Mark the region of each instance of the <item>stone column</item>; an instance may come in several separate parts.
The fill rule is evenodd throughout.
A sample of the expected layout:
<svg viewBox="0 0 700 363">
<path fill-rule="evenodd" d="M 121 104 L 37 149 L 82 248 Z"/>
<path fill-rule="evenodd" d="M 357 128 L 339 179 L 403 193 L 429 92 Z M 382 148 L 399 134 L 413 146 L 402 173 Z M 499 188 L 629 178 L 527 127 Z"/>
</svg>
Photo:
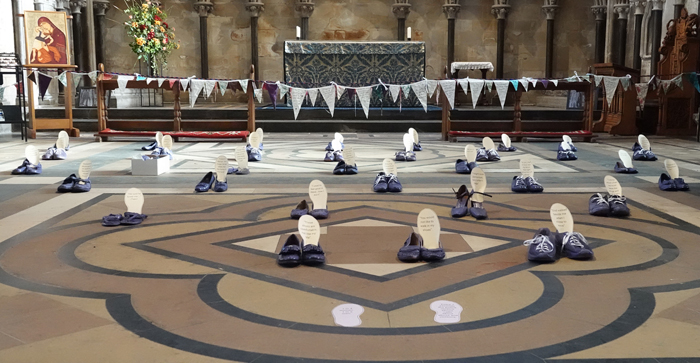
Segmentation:
<svg viewBox="0 0 700 363">
<path fill-rule="evenodd" d="M 55 1 L 53 0 L 34 0 L 34 10 L 41 11 L 54 11 L 55 9 Z"/>
<path fill-rule="evenodd" d="M 83 24 L 82 10 L 87 4 L 87 0 L 70 0 L 70 6 L 73 19 L 73 31 L 74 63 L 78 66 L 78 70 L 83 70 L 87 69 L 87 63 L 85 59 L 87 55 L 85 50 Z"/>
<path fill-rule="evenodd" d="M 250 13 L 251 19 L 251 60 L 254 67 L 255 74 L 255 80 L 257 80 L 259 75 L 258 58 L 258 19 L 260 15 L 264 10 L 264 5 L 262 1 L 250 0 L 246 1 L 245 9 Z"/>
<path fill-rule="evenodd" d="M 511 6 L 508 2 L 510 0 L 494 0 L 494 4 L 492 7 L 491 12 L 497 20 L 497 50 L 496 79 L 503 79 L 504 50 L 506 19 Z"/>
<path fill-rule="evenodd" d="M 634 8 L 635 20 L 635 29 L 633 51 L 633 68 L 641 71 L 641 33 L 644 13 L 647 0 L 630 0 L 630 6 Z"/>
<path fill-rule="evenodd" d="M 592 12 L 595 16 L 596 23 L 595 44 L 595 52 L 594 63 L 604 63 L 605 57 L 605 48 L 606 28 L 608 0 L 594 0 L 595 2 L 591 8 Z"/>
<path fill-rule="evenodd" d="M 308 40 L 309 36 L 309 19 L 313 12 L 315 8 L 315 3 L 311 0 L 296 0 L 295 10 L 300 13 L 301 17 L 301 40 Z"/>
<path fill-rule="evenodd" d="M 615 0 L 614 11 L 618 16 L 617 21 L 616 40 L 613 49 L 613 53 L 614 63 L 624 66 L 626 58 L 626 50 L 627 30 L 630 7 L 628 0 Z"/>
<path fill-rule="evenodd" d="M 406 40 L 406 19 L 410 12 L 411 5 L 408 0 L 394 0 L 395 2 L 392 6 L 392 11 L 398 21 L 397 32 L 397 40 L 402 41 Z"/>
<path fill-rule="evenodd" d="M 200 0 L 194 3 L 194 10 L 197 11 L 200 18 L 200 60 L 201 74 L 202 78 L 207 79 L 209 78 L 208 69 L 208 35 L 207 20 L 209 15 L 213 9 L 213 3 L 208 0 Z"/>
<path fill-rule="evenodd" d="M 649 0 L 648 2 L 652 7 L 651 13 L 652 19 L 651 18 L 652 26 L 652 41 L 651 64 L 651 74 L 656 76 L 660 58 L 659 49 L 661 44 L 662 18 L 665 0 Z"/>
<path fill-rule="evenodd" d="M 559 7 L 558 4 L 558 0 L 544 0 L 544 5 L 541 7 L 546 17 L 547 23 L 547 31 L 546 54 L 546 59 L 545 78 L 552 78 L 553 70 L 553 49 L 554 27 L 554 21 L 556 13 Z"/>
<path fill-rule="evenodd" d="M 443 5 L 443 11 L 448 19 L 447 50 L 447 62 L 448 72 L 452 73 L 451 72 L 451 65 L 454 61 L 455 45 L 455 19 L 461 8 L 461 5 L 459 4 L 459 0 L 445 0 L 445 2 Z M 454 77 L 452 74 L 449 76 Z"/>
<path fill-rule="evenodd" d="M 95 17 L 95 44 L 96 64 L 105 64 L 105 47 L 104 43 L 105 33 L 105 16 L 107 11 L 110 7 L 109 0 L 93 0 L 93 4 Z"/>
<path fill-rule="evenodd" d="M 673 19 L 679 19 L 681 14 L 682 9 L 685 7 L 685 0 L 674 0 L 674 15 Z"/>
</svg>

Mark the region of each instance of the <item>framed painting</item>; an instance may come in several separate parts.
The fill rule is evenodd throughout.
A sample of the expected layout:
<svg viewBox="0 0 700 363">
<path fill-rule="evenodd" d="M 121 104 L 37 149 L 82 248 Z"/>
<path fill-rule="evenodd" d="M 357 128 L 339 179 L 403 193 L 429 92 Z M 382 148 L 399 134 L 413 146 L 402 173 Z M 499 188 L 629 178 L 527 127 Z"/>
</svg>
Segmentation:
<svg viewBox="0 0 700 363">
<path fill-rule="evenodd" d="M 71 56 L 70 45 L 68 38 L 67 17 L 64 12 L 38 11 L 24 11 L 25 42 L 27 51 L 27 64 L 33 67 L 40 67 L 61 68 L 61 66 L 71 66 Z"/>
</svg>

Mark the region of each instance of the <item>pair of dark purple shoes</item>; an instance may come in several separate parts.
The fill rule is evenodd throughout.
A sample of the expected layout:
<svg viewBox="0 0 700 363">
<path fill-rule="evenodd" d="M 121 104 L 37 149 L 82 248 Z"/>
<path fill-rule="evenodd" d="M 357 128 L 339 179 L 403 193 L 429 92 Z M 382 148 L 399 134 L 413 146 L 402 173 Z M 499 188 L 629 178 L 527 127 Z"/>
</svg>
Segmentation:
<svg viewBox="0 0 700 363">
<path fill-rule="evenodd" d="M 455 167 L 456 173 L 461 174 L 471 174 L 472 170 L 478 167 L 477 163 L 475 162 L 468 162 L 464 160 L 460 159 L 459 158 L 456 162 Z"/>
<path fill-rule="evenodd" d="M 291 212 L 291 218 L 296 220 L 300 219 L 303 215 L 310 215 L 316 219 L 326 219 L 329 217 L 329 213 L 328 209 L 311 209 L 306 200 L 302 200 Z"/>
<path fill-rule="evenodd" d="M 344 161 L 340 161 L 336 166 L 333 171 L 334 176 L 335 175 L 353 175 L 358 174 L 358 169 L 356 165 L 349 165 Z"/>
<path fill-rule="evenodd" d="M 554 262 L 561 257 L 566 257 L 576 260 L 587 260 L 594 257 L 593 251 L 588 244 L 584 236 L 577 232 L 568 233 L 559 233 L 550 231 L 548 228 L 541 228 L 536 233 L 533 239 L 524 241 L 524 245 L 529 247 L 528 252 L 528 260 L 534 262 Z"/>
<path fill-rule="evenodd" d="M 435 249 L 429 249 L 425 248 L 422 236 L 414 232 L 413 231 L 405 242 L 404 246 L 399 249 L 397 256 L 400 261 L 412 263 L 421 261 L 432 262 L 443 260 L 446 257 L 444 249 L 441 244 Z"/>
<path fill-rule="evenodd" d="M 499 161 L 501 160 L 500 156 L 496 150 L 495 149 L 491 149 L 487 150 L 486 149 L 482 147 L 483 148 L 477 149 L 476 161 Z"/>
<path fill-rule="evenodd" d="M 81 179 L 74 174 L 71 174 L 68 178 L 64 179 L 64 180 L 57 190 L 60 193 L 72 192 L 75 193 L 87 192 L 91 190 L 91 182 L 89 178 L 85 179 Z"/>
<path fill-rule="evenodd" d="M 476 193 L 491 197 L 491 195 L 480 193 L 473 191 L 469 192 L 466 185 L 462 185 L 457 191 L 454 191 L 457 202 L 456 206 L 451 209 L 451 216 L 454 218 L 460 218 L 471 215 L 478 220 L 488 219 L 487 213 L 482 202 L 475 202 L 474 200 L 470 200 L 472 196 Z"/>
<path fill-rule="evenodd" d="M 400 151 L 395 153 L 395 160 L 398 161 L 416 161 L 417 159 L 415 152 L 411 151 Z"/>
<path fill-rule="evenodd" d="M 343 161 L 344 161 L 344 158 L 342 154 L 342 151 L 328 151 L 325 156 L 324 158 L 324 162 Z"/>
<path fill-rule="evenodd" d="M 293 234 L 289 236 L 278 255 L 277 260 L 278 265 L 285 267 L 295 267 L 301 264 L 312 266 L 320 265 L 325 263 L 325 254 L 320 245 L 304 244 L 303 240 Z"/>
<path fill-rule="evenodd" d="M 660 190 L 665 191 L 689 191 L 689 185 L 685 182 L 683 178 L 677 178 L 673 179 L 667 173 L 662 173 L 658 182 Z"/>
<path fill-rule="evenodd" d="M 22 164 L 18 167 L 12 170 L 11 175 L 37 175 L 42 173 L 42 167 L 40 163 L 36 165 L 32 164 L 26 158 Z"/>
<path fill-rule="evenodd" d="M 497 151 L 502 152 L 513 152 L 517 151 L 517 148 L 511 145 L 510 147 L 506 147 L 504 144 L 500 143 L 499 144 L 497 148 Z"/>
<path fill-rule="evenodd" d="M 656 155 L 650 150 L 644 150 L 638 142 L 635 142 L 632 149 L 633 151 L 633 158 L 634 160 L 645 161 L 656 161 L 657 159 Z"/>
<path fill-rule="evenodd" d="M 518 193 L 525 193 L 529 192 L 534 193 L 539 193 L 543 192 L 544 188 L 537 180 L 530 176 L 526 177 L 518 176 L 514 176 L 511 186 L 511 191 Z"/>
<path fill-rule="evenodd" d="M 195 192 L 206 192 L 211 189 L 217 192 L 223 192 L 228 189 L 228 185 L 226 180 L 222 181 L 217 180 L 216 175 L 212 172 L 208 172 L 204 177 L 195 187 Z"/>
<path fill-rule="evenodd" d="M 615 173 L 631 174 L 635 174 L 639 172 L 634 168 L 629 168 L 625 167 L 623 163 L 619 161 L 615 164 L 614 169 Z"/>
<path fill-rule="evenodd" d="M 131 225 L 137 225 L 142 223 L 148 216 L 144 214 L 135 213 L 131 212 L 125 212 L 123 216 L 120 214 L 111 214 L 102 218 L 102 225 L 105 226 Z"/>
<path fill-rule="evenodd" d="M 388 192 L 402 192 L 402 185 L 398 179 L 396 175 L 390 173 L 387 176 L 384 172 L 380 172 L 375 179 L 373 187 L 373 191 L 381 193 Z"/>
<path fill-rule="evenodd" d="M 598 193 L 591 196 L 589 200 L 589 214 L 596 216 L 601 216 L 626 217 L 631 214 L 626 202 L 626 197 L 622 196 L 604 195 Z"/>
</svg>

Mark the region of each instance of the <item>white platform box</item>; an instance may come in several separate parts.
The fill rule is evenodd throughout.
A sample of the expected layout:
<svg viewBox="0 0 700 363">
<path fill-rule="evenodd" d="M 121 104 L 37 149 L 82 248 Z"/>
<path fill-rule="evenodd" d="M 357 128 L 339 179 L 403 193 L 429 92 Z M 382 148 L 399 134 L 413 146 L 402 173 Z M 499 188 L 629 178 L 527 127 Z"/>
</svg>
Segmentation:
<svg viewBox="0 0 700 363">
<path fill-rule="evenodd" d="M 149 160 L 135 159 L 131 159 L 132 175 L 137 176 L 156 176 L 168 172 L 170 169 L 170 162 L 169 157 L 165 156 L 166 157 L 147 159 Z"/>
</svg>

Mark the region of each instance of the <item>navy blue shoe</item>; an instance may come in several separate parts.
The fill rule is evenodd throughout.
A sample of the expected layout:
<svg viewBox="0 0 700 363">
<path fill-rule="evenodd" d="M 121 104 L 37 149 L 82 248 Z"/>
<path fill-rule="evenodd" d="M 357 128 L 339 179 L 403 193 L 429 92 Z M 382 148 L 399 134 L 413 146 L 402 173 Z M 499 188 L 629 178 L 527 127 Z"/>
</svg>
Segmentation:
<svg viewBox="0 0 700 363">
<path fill-rule="evenodd" d="M 664 173 L 662 173 L 658 182 L 658 183 L 660 190 L 665 191 L 677 191 L 678 189 L 675 182 L 668 174 Z"/>
<path fill-rule="evenodd" d="M 78 178 L 75 174 L 71 174 L 70 176 L 66 178 L 58 188 L 56 191 L 60 193 L 71 192 L 73 186 Z"/>
<path fill-rule="evenodd" d="M 476 161 L 489 161 L 489 158 L 487 152 L 485 148 L 479 148 L 481 149 L 477 149 Z"/>
<path fill-rule="evenodd" d="M 491 149 L 486 151 L 488 161 L 501 161 L 500 156 L 496 150 L 495 149 Z"/>
<path fill-rule="evenodd" d="M 577 160 L 577 156 L 575 155 L 573 151 L 558 150 L 557 160 L 564 161 Z"/>
<path fill-rule="evenodd" d="M 639 150 L 643 150 L 642 149 L 641 145 L 637 142 L 635 142 L 632 149 L 634 153 L 635 152 Z"/>
<path fill-rule="evenodd" d="M 325 254 L 323 250 L 320 245 L 316 245 L 304 244 L 302 248 L 302 252 L 301 261 L 304 265 L 319 265 L 325 263 Z"/>
<path fill-rule="evenodd" d="M 324 162 L 331 162 L 335 161 L 335 157 L 333 152 L 332 151 L 328 151 L 330 152 L 327 152 L 324 158 Z"/>
<path fill-rule="evenodd" d="M 421 248 L 423 244 L 423 239 L 418 233 L 412 232 L 405 242 L 403 247 L 400 248 L 397 254 L 398 259 L 403 262 L 411 263 L 420 261 L 421 257 Z"/>
<path fill-rule="evenodd" d="M 473 170 L 478 167 L 478 165 L 475 161 L 473 162 L 469 162 L 467 165 L 470 170 Z"/>
<path fill-rule="evenodd" d="M 611 195 L 606 198 L 610 206 L 610 215 L 617 217 L 626 217 L 630 215 L 630 211 L 627 205 L 625 196 L 613 196 Z"/>
<path fill-rule="evenodd" d="M 528 192 L 534 193 L 538 193 L 543 192 L 544 188 L 543 187 L 537 180 L 532 177 L 527 177 L 523 179 L 527 187 Z"/>
<path fill-rule="evenodd" d="M 259 149 L 250 149 L 248 152 L 248 161 L 261 161 L 262 159 L 262 155 Z"/>
<path fill-rule="evenodd" d="M 500 143 L 497 149 L 497 151 L 502 152 L 513 152 L 517 151 L 517 148 L 511 145 L 510 147 L 506 147 L 504 144 Z"/>
<path fill-rule="evenodd" d="M 430 262 L 434 262 L 438 261 L 443 260 L 446 256 L 444 249 L 440 241 L 438 241 L 440 247 L 433 249 L 428 249 L 423 246 L 420 250 L 420 256 L 423 261 Z"/>
<path fill-rule="evenodd" d="M 229 167 L 227 171 L 227 175 L 229 175 L 237 173 L 240 170 L 236 167 Z"/>
<path fill-rule="evenodd" d="M 415 152 L 409 151 L 404 153 L 405 161 L 416 161 L 416 156 Z"/>
<path fill-rule="evenodd" d="M 469 174 L 471 173 L 471 169 L 470 169 L 468 164 L 465 160 L 459 159 L 455 162 L 455 167 L 456 173 L 461 174 Z"/>
<path fill-rule="evenodd" d="M 120 214 L 111 214 L 102 218 L 102 225 L 105 226 L 117 226 L 121 224 L 121 221 L 125 218 Z"/>
<path fill-rule="evenodd" d="M 196 185 L 195 190 L 197 192 L 206 192 L 211 189 L 214 183 L 215 179 L 215 177 L 213 172 L 208 172 L 200 182 Z"/>
<path fill-rule="evenodd" d="M 388 180 L 386 175 L 384 172 L 380 172 L 375 179 L 373 187 L 373 191 L 376 192 L 387 192 L 388 188 Z"/>
<path fill-rule="evenodd" d="M 37 175 L 42 173 L 42 166 L 39 162 L 37 165 L 28 164 L 24 173 L 26 175 Z"/>
<path fill-rule="evenodd" d="M 120 222 L 120 224 L 125 225 L 137 225 L 143 222 L 147 217 L 147 215 L 143 214 L 136 213 L 130 212 L 126 212 L 124 213 L 124 217 Z"/>
<path fill-rule="evenodd" d="M 141 150 L 146 151 L 153 151 L 157 146 L 157 142 L 155 141 L 150 144 L 141 148 Z"/>
<path fill-rule="evenodd" d="M 220 181 L 215 178 L 214 185 L 213 183 L 212 189 L 213 191 L 218 192 L 223 192 L 227 190 L 228 189 L 228 185 L 226 180 L 222 181 Z"/>
<path fill-rule="evenodd" d="M 50 160 L 54 159 L 54 155 L 56 152 L 57 148 L 55 146 L 53 147 L 48 148 L 44 155 L 41 156 L 41 159 L 44 160 Z"/>
<path fill-rule="evenodd" d="M 22 164 L 18 167 L 12 170 L 11 174 L 14 175 L 21 175 L 25 174 L 26 170 L 28 165 L 31 165 L 28 160 L 29 159 L 25 159 Z"/>
<path fill-rule="evenodd" d="M 577 260 L 585 260 L 593 258 L 594 254 L 592 250 L 589 246 L 584 236 L 577 232 L 559 234 L 562 241 L 562 256 Z"/>
<path fill-rule="evenodd" d="M 525 183 L 524 177 L 523 179 L 522 176 L 514 176 L 511 185 L 511 189 L 513 192 L 520 193 L 525 193 L 528 191 L 528 187 Z"/>
<path fill-rule="evenodd" d="M 471 195 L 468 191 L 466 185 L 463 185 L 459 187 L 458 191 L 455 192 L 455 196 L 457 200 L 456 206 L 451 209 L 451 216 L 454 218 L 461 218 L 469 215 L 469 211 L 468 202 Z"/>
<path fill-rule="evenodd" d="M 333 151 L 332 142 L 329 142 L 325 149 L 325 151 Z M 345 149 L 344 148 L 344 143 L 341 143 L 341 150 Z"/>
<path fill-rule="evenodd" d="M 301 216 L 306 215 L 309 213 L 309 207 L 306 201 L 302 200 L 291 212 L 291 218 L 297 220 L 301 218 Z"/>
<path fill-rule="evenodd" d="M 571 151 L 576 152 L 578 151 L 577 147 L 576 147 L 571 143 L 567 143 L 569 146 L 571 150 Z"/>
<path fill-rule="evenodd" d="M 77 178 L 70 191 L 76 193 L 87 192 L 91 190 L 91 182 L 89 178 L 85 179 L 83 179 Z"/>
<path fill-rule="evenodd" d="M 524 241 L 524 245 L 529 247 L 528 252 L 528 260 L 535 262 L 553 262 L 557 260 L 556 237 L 548 228 L 540 228 L 532 239 Z"/>
<path fill-rule="evenodd" d="M 472 200 L 471 202 L 471 206 L 468 213 L 476 219 L 479 220 L 487 219 L 488 217 L 487 213 L 483 205 L 483 202 L 476 202 Z"/>
<path fill-rule="evenodd" d="M 356 165 L 350 165 L 346 164 L 345 167 L 345 174 L 348 175 L 353 175 L 358 174 L 358 169 Z"/>
<path fill-rule="evenodd" d="M 420 146 L 420 142 L 416 143 L 414 143 L 413 146 L 413 151 L 421 151 L 423 150 L 421 144 Z"/>
<path fill-rule="evenodd" d="M 618 161 L 615 165 L 613 170 L 617 173 L 630 174 L 635 174 L 639 172 L 634 168 L 626 168 L 622 162 Z"/>
<path fill-rule="evenodd" d="M 298 266 L 301 262 L 302 252 L 302 244 L 295 234 L 291 234 L 288 238 L 282 247 L 278 255 L 277 260 L 278 265 L 285 267 L 294 267 Z"/>
<path fill-rule="evenodd" d="M 685 183 L 683 178 L 675 178 L 673 181 L 674 185 L 675 185 L 677 190 L 682 191 L 688 191 L 689 189 L 689 185 L 686 183 Z"/>
<path fill-rule="evenodd" d="M 344 175 L 346 170 L 346 165 L 344 161 L 340 161 L 336 166 L 333 171 L 333 174 L 336 175 Z"/>
<path fill-rule="evenodd" d="M 387 190 L 389 192 L 394 192 L 394 193 L 403 191 L 402 190 L 402 186 L 396 175 L 390 173 L 387 177 L 387 185 L 388 183 Z"/>
<path fill-rule="evenodd" d="M 342 151 L 334 151 L 333 154 L 333 158 L 335 158 L 331 161 L 344 161 L 344 158 L 342 154 Z"/>
<path fill-rule="evenodd" d="M 656 155 L 650 150 L 644 150 L 645 158 L 646 161 L 656 161 L 657 159 Z"/>
<path fill-rule="evenodd" d="M 318 220 L 325 219 L 329 218 L 329 213 L 328 209 L 312 209 L 309 213 L 311 216 Z"/>
<path fill-rule="evenodd" d="M 400 151 L 395 154 L 395 160 L 398 161 L 406 161 L 406 152 L 404 151 Z"/>
<path fill-rule="evenodd" d="M 589 200 L 589 214 L 596 216 L 608 216 L 610 213 L 610 205 L 607 199 L 602 194 L 598 193 L 591 196 Z"/>
</svg>

